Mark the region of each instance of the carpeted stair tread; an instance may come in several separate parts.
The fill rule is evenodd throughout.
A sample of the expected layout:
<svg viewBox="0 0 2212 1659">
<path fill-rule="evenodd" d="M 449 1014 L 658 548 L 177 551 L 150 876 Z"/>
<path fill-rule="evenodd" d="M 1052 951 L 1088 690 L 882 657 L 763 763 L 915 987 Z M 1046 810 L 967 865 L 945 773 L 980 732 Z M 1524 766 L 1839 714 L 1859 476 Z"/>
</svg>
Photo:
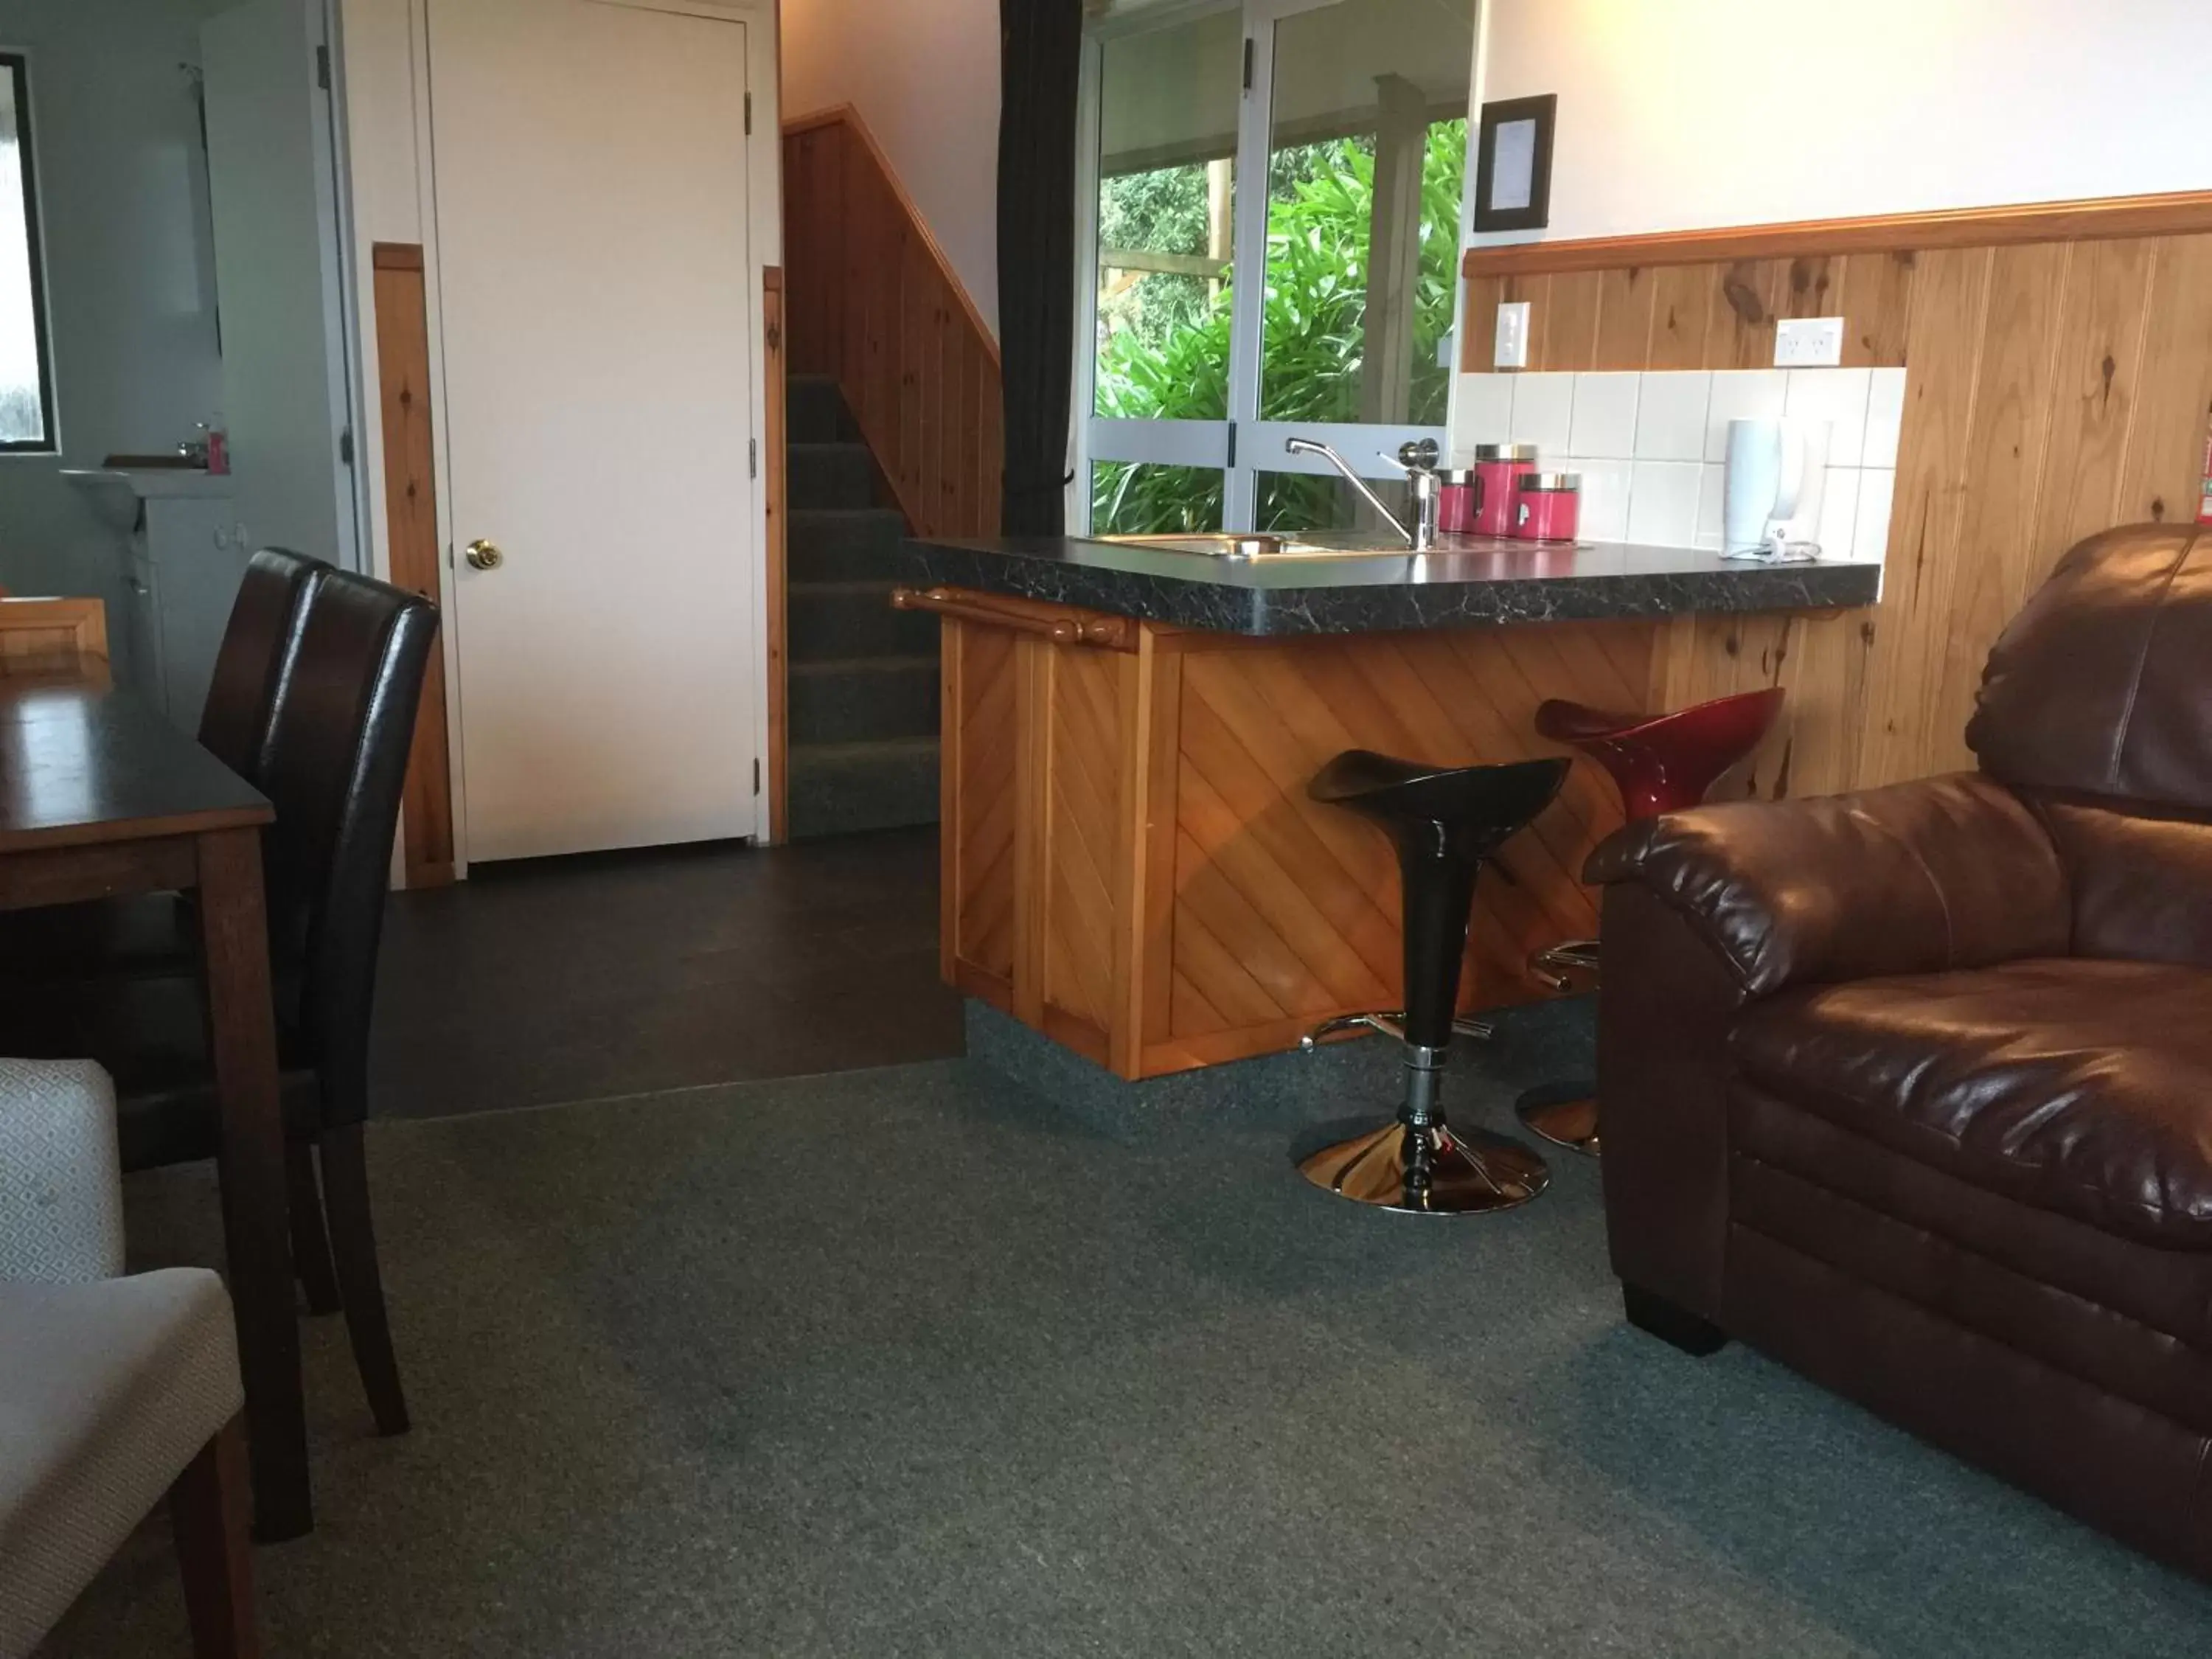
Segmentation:
<svg viewBox="0 0 2212 1659">
<path fill-rule="evenodd" d="M 939 739 L 934 735 L 849 742 L 791 744 L 787 757 L 787 819 L 789 832 L 793 837 L 889 828 L 936 821 L 939 805 Z"/>
<path fill-rule="evenodd" d="M 795 744 L 836 743 L 928 736 L 937 732 L 939 701 L 939 659 L 929 653 L 826 659 L 791 664 L 787 703 L 790 741 Z"/>
<path fill-rule="evenodd" d="M 787 442 L 792 444 L 859 441 L 859 428 L 846 408 L 835 377 L 793 374 L 787 377 L 786 392 Z"/>
<path fill-rule="evenodd" d="M 904 520 L 896 510 L 878 507 L 795 508 L 789 514 L 787 528 L 787 568 L 792 580 L 833 580 L 895 576 L 900 573 L 900 547 L 906 533 Z"/>
<path fill-rule="evenodd" d="M 865 443 L 854 441 L 792 442 L 787 446 L 787 502 L 793 512 L 822 509 L 835 510 L 868 507 L 879 500 L 878 472 L 872 453 Z"/>
</svg>

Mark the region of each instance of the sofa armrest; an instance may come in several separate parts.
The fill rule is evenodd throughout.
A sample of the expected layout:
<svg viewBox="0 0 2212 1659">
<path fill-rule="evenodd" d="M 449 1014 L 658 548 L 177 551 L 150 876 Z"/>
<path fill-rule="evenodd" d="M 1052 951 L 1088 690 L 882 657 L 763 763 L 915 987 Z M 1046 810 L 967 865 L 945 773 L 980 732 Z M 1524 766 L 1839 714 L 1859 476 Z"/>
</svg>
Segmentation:
<svg viewBox="0 0 2212 1659">
<path fill-rule="evenodd" d="M 1791 985 L 1976 967 L 2068 951 L 2072 923 L 2066 876 L 2051 838 L 2037 817 L 2006 788 L 1977 774 L 1956 774 L 1844 796 L 1794 801 L 1711 805 L 1629 824 L 1593 853 L 1585 876 L 1601 885 L 1635 884 L 1684 916 L 1722 957 L 1747 994 L 1763 997 Z"/>
<path fill-rule="evenodd" d="M 124 1268 L 124 1236 L 117 1111 L 112 1083 L 104 1068 L 91 1060 L 40 1060 L 0 1059 L 0 1280 L 81 1283 L 116 1277 Z"/>
</svg>

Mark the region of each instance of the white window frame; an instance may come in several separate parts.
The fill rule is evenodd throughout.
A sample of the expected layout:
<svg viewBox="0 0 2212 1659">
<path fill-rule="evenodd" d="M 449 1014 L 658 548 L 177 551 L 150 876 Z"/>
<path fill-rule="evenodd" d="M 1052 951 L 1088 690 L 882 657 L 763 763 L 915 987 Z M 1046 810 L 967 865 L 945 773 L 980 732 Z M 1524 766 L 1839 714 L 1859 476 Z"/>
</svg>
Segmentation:
<svg viewBox="0 0 2212 1659">
<path fill-rule="evenodd" d="M 1244 180 L 1266 179 L 1272 137 L 1275 26 L 1285 18 L 1343 3 L 1346 0 L 1191 0 L 1148 7 L 1094 24 L 1085 40 L 1078 109 L 1076 331 L 1066 521 L 1075 534 L 1090 533 L 1094 463 L 1129 462 L 1195 467 L 1224 473 L 1223 530 L 1239 532 L 1255 528 L 1259 472 L 1337 475 L 1325 459 L 1287 453 L 1285 441 L 1293 434 L 1328 442 L 1365 477 L 1385 479 L 1401 476 L 1386 458 L 1407 442 L 1429 439 L 1447 448 L 1450 418 L 1437 425 L 1275 422 L 1259 420 L 1268 209 L 1267 191 L 1243 187 Z M 1111 418 L 1097 416 L 1098 204 L 1103 48 L 1113 38 L 1175 27 L 1224 11 L 1242 11 L 1251 69 L 1250 84 L 1242 93 L 1237 133 L 1231 359 L 1228 416 L 1219 421 L 1154 421 Z M 1468 149 L 1460 216 L 1462 246 L 1475 183 L 1474 88 L 1480 86 L 1480 63 L 1471 66 Z M 1454 342 L 1463 295 L 1455 294 Z M 1458 397 L 1455 374 L 1448 398 Z"/>
</svg>

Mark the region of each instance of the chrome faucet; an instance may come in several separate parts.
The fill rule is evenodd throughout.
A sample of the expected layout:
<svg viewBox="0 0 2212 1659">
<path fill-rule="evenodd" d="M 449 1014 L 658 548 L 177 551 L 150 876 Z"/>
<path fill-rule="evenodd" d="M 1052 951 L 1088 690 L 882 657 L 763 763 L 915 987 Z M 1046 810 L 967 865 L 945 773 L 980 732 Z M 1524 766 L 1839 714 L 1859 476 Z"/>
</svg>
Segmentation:
<svg viewBox="0 0 2212 1659">
<path fill-rule="evenodd" d="M 1370 506 L 1406 542 L 1410 550 L 1417 554 L 1429 552 L 1436 539 L 1438 508 L 1438 483 L 1436 468 L 1440 452 L 1433 438 L 1404 443 L 1395 457 L 1384 452 L 1381 458 L 1407 477 L 1413 490 L 1414 520 L 1411 529 L 1384 504 L 1369 485 L 1339 453 L 1325 442 L 1292 435 L 1285 445 L 1289 453 L 1317 455 L 1327 460 L 1354 486 Z"/>
</svg>

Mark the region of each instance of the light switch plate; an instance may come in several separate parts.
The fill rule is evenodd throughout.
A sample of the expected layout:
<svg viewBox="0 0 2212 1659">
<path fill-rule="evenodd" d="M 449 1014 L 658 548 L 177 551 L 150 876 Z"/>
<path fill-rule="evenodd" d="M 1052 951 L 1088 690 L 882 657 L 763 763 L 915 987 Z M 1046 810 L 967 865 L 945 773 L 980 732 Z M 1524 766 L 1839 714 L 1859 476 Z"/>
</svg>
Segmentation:
<svg viewBox="0 0 2212 1659">
<path fill-rule="evenodd" d="M 1529 301 L 1499 303 L 1497 313 L 1493 362 L 1496 368 L 1526 368 L 1528 362 L 1530 307 Z"/>
<path fill-rule="evenodd" d="M 1777 368 L 1838 367 L 1840 363 L 1844 319 L 1839 317 L 1783 319 L 1778 323 L 1774 363 Z"/>
</svg>

